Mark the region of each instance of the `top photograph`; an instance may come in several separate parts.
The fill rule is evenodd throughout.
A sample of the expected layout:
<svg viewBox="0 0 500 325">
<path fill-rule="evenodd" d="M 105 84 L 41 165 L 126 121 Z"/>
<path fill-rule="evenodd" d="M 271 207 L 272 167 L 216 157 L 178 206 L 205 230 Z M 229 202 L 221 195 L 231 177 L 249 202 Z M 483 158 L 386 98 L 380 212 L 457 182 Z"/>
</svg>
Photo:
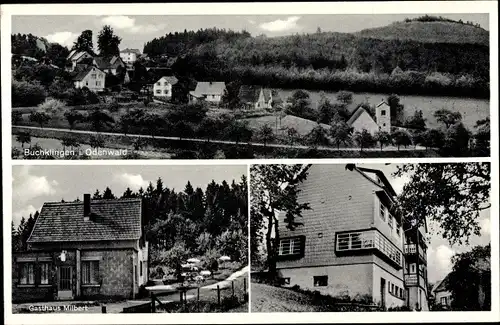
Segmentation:
<svg viewBox="0 0 500 325">
<path fill-rule="evenodd" d="M 12 159 L 218 159 L 431 157 L 490 157 L 490 14 L 423 14 L 190 15 L 12 15 L 11 20 L 11 41 Z"/>
</svg>

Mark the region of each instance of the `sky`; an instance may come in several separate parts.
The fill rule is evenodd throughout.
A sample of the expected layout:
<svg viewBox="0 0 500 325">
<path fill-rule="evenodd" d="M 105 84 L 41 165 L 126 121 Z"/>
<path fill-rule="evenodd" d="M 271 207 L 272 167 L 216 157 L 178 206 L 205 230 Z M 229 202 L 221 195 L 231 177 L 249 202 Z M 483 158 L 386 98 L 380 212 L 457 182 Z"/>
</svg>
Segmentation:
<svg viewBox="0 0 500 325">
<path fill-rule="evenodd" d="M 427 252 L 428 266 L 428 272 L 429 282 L 433 283 L 444 278 L 451 270 L 452 266 L 451 261 L 452 256 L 458 253 L 462 253 L 471 250 L 472 247 L 479 245 L 486 245 L 491 242 L 490 217 L 490 209 L 482 211 L 479 221 L 481 228 L 481 236 L 471 236 L 469 245 L 456 245 L 452 246 L 436 231 L 440 229 L 437 224 L 427 219 L 429 231 L 428 242 L 429 247 Z M 396 192 L 400 194 L 405 184 L 409 181 L 409 177 L 394 177 L 392 174 L 397 171 L 397 164 L 358 164 L 359 167 L 363 167 L 377 169 L 383 171 Z"/>
<path fill-rule="evenodd" d="M 135 192 L 141 187 L 146 188 L 151 181 L 155 187 L 158 176 L 162 178 L 164 186 L 177 191 L 182 191 L 189 180 L 194 188 L 199 187 L 205 190 L 207 185 L 213 180 L 219 184 L 224 180 L 230 184 L 234 180 L 239 183 L 242 176 L 247 174 L 247 165 L 229 165 L 179 166 L 128 166 L 124 165 L 116 166 L 108 165 L 76 166 L 13 166 L 12 212 L 15 224 L 19 223 L 21 217 L 29 218 L 29 214 L 41 209 L 44 202 L 72 201 L 78 198 L 82 200 L 85 193 L 93 194 L 98 188 L 101 193 L 108 186 L 116 196 L 121 196 L 128 186 Z"/>
<path fill-rule="evenodd" d="M 135 48 L 142 51 L 145 43 L 153 38 L 162 36 L 171 32 L 215 27 L 236 30 L 246 30 L 254 36 L 264 34 L 270 37 L 288 35 L 298 33 L 315 33 L 318 27 L 324 32 L 328 31 L 339 32 L 356 32 L 364 29 L 385 26 L 397 21 L 401 21 L 405 18 L 414 18 L 425 14 L 385 14 L 369 15 L 365 14 L 319 15 L 262 15 L 254 16 L 242 15 L 164 16 L 96 16 L 59 15 L 45 16 L 12 16 L 12 33 L 31 34 L 46 38 L 51 42 L 55 42 L 70 47 L 83 30 L 89 29 L 93 31 L 95 49 L 97 36 L 103 25 L 110 25 L 118 36 L 123 38 L 119 48 Z M 478 23 L 485 29 L 489 30 L 489 14 L 441 14 L 442 16 L 456 20 L 471 21 Z"/>
</svg>

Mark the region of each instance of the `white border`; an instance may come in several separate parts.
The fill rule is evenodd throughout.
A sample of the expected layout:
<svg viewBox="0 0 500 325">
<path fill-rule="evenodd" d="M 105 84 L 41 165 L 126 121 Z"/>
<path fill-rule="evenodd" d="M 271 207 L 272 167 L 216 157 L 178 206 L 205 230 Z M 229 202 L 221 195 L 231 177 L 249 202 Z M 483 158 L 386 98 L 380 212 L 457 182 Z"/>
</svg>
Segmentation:
<svg viewBox="0 0 500 325">
<path fill-rule="evenodd" d="M 265 163 L 380 163 L 389 162 L 393 163 L 491 161 L 492 165 L 492 198 L 499 197 L 498 142 L 498 38 L 498 1 L 414 1 L 410 2 L 386 2 L 288 3 L 228 3 L 122 4 L 57 4 L 31 5 L 2 5 L 0 9 L 1 15 L 1 67 L 3 139 L 3 206 L 4 216 L 10 216 L 12 212 L 12 170 L 11 165 L 68 165 L 67 161 L 11 161 L 11 126 L 10 121 L 11 93 L 10 49 L 11 15 L 199 15 L 265 15 L 348 14 L 397 14 L 482 13 L 489 13 L 490 49 L 490 78 L 491 92 L 490 103 L 496 104 L 490 109 L 492 158 L 425 158 L 417 159 L 387 158 L 365 159 L 303 159 L 299 160 L 283 159 L 257 160 L 199 160 L 183 161 L 175 160 L 107 161 L 70 161 L 71 165 L 183 165 L 213 164 L 222 165 Z M 441 321 L 462 322 L 469 320 L 480 321 L 499 321 L 499 291 L 498 200 L 492 201 L 491 215 L 492 271 L 492 312 L 459 312 L 383 313 L 374 317 L 372 313 L 303 313 L 203 314 L 111 314 L 76 315 L 68 314 L 40 314 L 32 315 L 20 314 L 12 315 L 11 301 L 10 242 L 10 218 L 4 218 L 4 268 L 4 281 L 5 319 L 7 324 L 35 324 L 120 323 L 124 324 L 141 323 L 145 324 L 162 323 L 213 323 L 224 324 L 228 323 L 269 322 L 293 323 L 304 322 L 314 323 L 323 322 L 385 322 L 437 322 Z"/>
</svg>

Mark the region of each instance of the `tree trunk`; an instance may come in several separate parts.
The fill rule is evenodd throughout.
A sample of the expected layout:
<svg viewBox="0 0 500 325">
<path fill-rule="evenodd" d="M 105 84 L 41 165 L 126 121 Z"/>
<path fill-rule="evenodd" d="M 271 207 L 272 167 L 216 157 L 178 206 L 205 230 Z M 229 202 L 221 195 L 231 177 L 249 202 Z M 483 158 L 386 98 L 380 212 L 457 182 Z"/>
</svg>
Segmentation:
<svg viewBox="0 0 500 325">
<path fill-rule="evenodd" d="M 267 253 L 268 275 L 268 279 L 272 281 L 274 280 L 276 272 L 276 264 L 273 244 L 272 241 L 273 240 L 271 236 L 272 235 L 273 225 L 273 216 L 269 216 L 268 219 L 268 227 L 266 235 L 266 245 Z"/>
</svg>

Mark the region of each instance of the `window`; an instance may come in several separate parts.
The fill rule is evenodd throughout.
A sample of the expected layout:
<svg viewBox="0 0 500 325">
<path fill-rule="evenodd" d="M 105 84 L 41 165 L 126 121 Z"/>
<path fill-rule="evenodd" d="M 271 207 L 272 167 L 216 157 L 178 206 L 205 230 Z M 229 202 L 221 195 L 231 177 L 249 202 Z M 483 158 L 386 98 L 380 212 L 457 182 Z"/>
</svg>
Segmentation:
<svg viewBox="0 0 500 325">
<path fill-rule="evenodd" d="M 278 255 L 280 256 L 295 255 L 300 254 L 301 247 L 300 242 L 300 238 L 290 238 L 286 239 L 281 239 L 280 242 Z"/>
<path fill-rule="evenodd" d="M 95 74 L 93 74 L 91 75 L 92 79 L 96 79 L 97 75 Z"/>
<path fill-rule="evenodd" d="M 140 261 L 140 275 L 142 278 L 143 274 L 143 263 L 144 262 Z"/>
<path fill-rule="evenodd" d="M 96 81 L 96 86 L 101 86 L 101 81 Z"/>
<path fill-rule="evenodd" d="M 97 261 L 86 261 L 82 262 L 82 283 L 85 284 L 98 284 L 99 266 L 99 262 Z"/>
<path fill-rule="evenodd" d="M 381 115 L 384 116 L 386 115 L 386 111 L 385 110 L 381 110 Z M 385 125 L 384 124 L 384 126 L 385 126 Z"/>
<path fill-rule="evenodd" d="M 161 90 L 156 90 L 156 94 L 161 94 Z"/>
<path fill-rule="evenodd" d="M 33 284 L 35 283 L 34 278 L 34 264 L 32 263 L 21 263 L 20 266 L 21 271 L 20 276 L 20 284 Z"/>
<path fill-rule="evenodd" d="M 441 305 L 447 305 L 447 297 L 441 297 L 440 301 Z"/>
<path fill-rule="evenodd" d="M 164 94 L 167 95 L 169 94 L 169 90 L 164 90 Z"/>
<path fill-rule="evenodd" d="M 283 278 L 283 280 L 282 280 L 285 285 L 289 285 L 290 283 L 290 277 L 286 277 L 288 278 Z"/>
<path fill-rule="evenodd" d="M 401 235 L 401 229 L 399 224 L 397 222 L 396 225 L 396 232 L 399 238 Z"/>
<path fill-rule="evenodd" d="M 88 86 L 88 81 L 86 81 L 86 86 Z"/>
<path fill-rule="evenodd" d="M 388 223 L 390 228 L 392 229 L 393 227 L 393 217 L 390 213 L 388 216 Z"/>
<path fill-rule="evenodd" d="M 49 284 L 49 263 L 41 263 L 40 266 L 40 284 Z"/>
<path fill-rule="evenodd" d="M 155 83 L 159 86 L 161 86 L 161 82 L 159 82 Z"/>
<path fill-rule="evenodd" d="M 385 221 L 386 220 L 385 217 L 385 212 L 386 210 L 385 206 L 381 203 L 380 204 L 380 215 L 381 219 Z"/>
<path fill-rule="evenodd" d="M 164 82 L 164 86 L 168 86 L 168 82 Z"/>
<path fill-rule="evenodd" d="M 390 292 L 394 293 L 395 292 L 395 288 L 394 283 L 391 283 L 391 288 Z"/>
<path fill-rule="evenodd" d="M 314 276 L 313 279 L 313 283 L 314 287 L 327 286 L 328 284 L 328 276 Z"/>
</svg>

